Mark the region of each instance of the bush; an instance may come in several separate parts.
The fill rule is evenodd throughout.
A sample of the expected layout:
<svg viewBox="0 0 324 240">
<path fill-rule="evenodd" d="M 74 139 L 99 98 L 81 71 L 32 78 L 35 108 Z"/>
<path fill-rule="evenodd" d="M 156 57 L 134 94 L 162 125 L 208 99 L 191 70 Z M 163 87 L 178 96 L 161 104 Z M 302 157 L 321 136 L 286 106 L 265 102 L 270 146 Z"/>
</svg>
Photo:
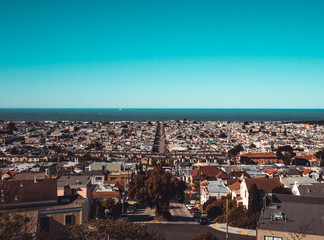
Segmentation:
<svg viewBox="0 0 324 240">
<path fill-rule="evenodd" d="M 232 210 L 229 214 L 229 225 L 236 227 L 252 229 L 255 229 L 260 216 L 260 213 L 248 214 L 246 210 L 241 206 Z"/>
<path fill-rule="evenodd" d="M 213 218 L 213 219 L 223 214 L 222 208 L 219 205 L 215 204 L 211 204 L 209 205 L 208 205 L 206 209 L 206 213 L 209 218 Z"/>
<path fill-rule="evenodd" d="M 209 205 L 214 204 L 218 201 L 217 200 L 212 198 L 210 198 L 210 199 L 206 201 L 203 205 L 203 209 L 206 210 Z"/>
<path fill-rule="evenodd" d="M 139 240 L 165 240 L 164 234 L 159 233 L 155 231 L 148 231 L 146 226 L 134 223 L 129 222 L 126 220 L 115 220 L 95 219 L 91 219 L 87 221 L 82 225 L 74 225 L 66 227 L 68 234 L 69 239 L 74 240 L 104 239 L 113 239 L 124 240 L 128 239 Z"/>
</svg>

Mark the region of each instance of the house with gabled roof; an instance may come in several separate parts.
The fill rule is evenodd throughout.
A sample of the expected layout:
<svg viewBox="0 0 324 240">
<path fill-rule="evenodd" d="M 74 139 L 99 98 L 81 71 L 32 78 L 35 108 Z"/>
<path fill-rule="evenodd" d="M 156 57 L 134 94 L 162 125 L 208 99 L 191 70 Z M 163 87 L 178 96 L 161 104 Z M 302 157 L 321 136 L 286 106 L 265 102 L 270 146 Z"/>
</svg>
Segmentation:
<svg viewBox="0 0 324 240">
<path fill-rule="evenodd" d="M 239 181 L 236 181 L 236 182 L 232 184 L 229 186 L 228 187 L 232 197 L 232 199 L 238 199 L 239 196 L 240 198 L 240 185 L 241 185 Z"/>
<path fill-rule="evenodd" d="M 200 193 L 200 198 L 201 204 L 203 204 L 211 198 L 219 199 L 222 197 L 226 197 L 229 192 L 228 186 L 227 188 L 222 181 L 213 181 L 203 180 L 205 181 L 201 182 Z"/>
<path fill-rule="evenodd" d="M 267 165 L 279 163 L 282 163 L 282 160 L 278 159 L 278 156 L 274 153 L 244 153 L 246 154 L 241 154 L 238 159 L 240 159 L 239 160 L 238 164 L 242 163 L 244 164 L 248 164 Z"/>
<path fill-rule="evenodd" d="M 240 195 L 241 199 L 237 201 L 238 204 L 242 204 L 246 209 L 248 209 L 249 199 L 249 190 L 254 183 L 257 187 L 263 194 L 271 196 L 272 194 L 273 189 L 277 187 L 283 186 L 281 183 L 279 178 L 244 178 L 240 186 Z"/>
<path fill-rule="evenodd" d="M 199 166 L 199 167 L 194 169 L 190 171 L 190 180 L 192 185 L 194 181 L 205 180 L 203 179 L 212 180 L 220 180 L 227 179 L 229 178 L 227 174 L 221 170 L 214 166 Z"/>
<path fill-rule="evenodd" d="M 30 218 L 28 224 L 29 226 L 28 231 L 32 234 L 36 234 L 36 239 L 61 239 L 66 238 L 66 225 L 82 224 L 88 217 L 88 207 L 89 209 L 88 199 L 72 195 L 59 197 L 57 195 L 57 179 L 54 178 L 40 179 L 36 177 L 32 180 L 27 180 L 23 179 L 17 180 L 0 181 L 0 190 L 1 194 L 0 206 L 1 212 L 13 215 L 17 214 L 24 215 Z"/>
<path fill-rule="evenodd" d="M 270 178 L 272 178 L 277 175 L 277 170 L 273 168 L 269 170 L 264 170 L 263 172 Z"/>
<path fill-rule="evenodd" d="M 296 165 L 313 166 L 319 166 L 320 164 L 320 159 L 316 157 L 317 156 L 310 154 L 312 155 L 308 155 L 296 156 L 292 159 L 294 164 Z"/>
</svg>

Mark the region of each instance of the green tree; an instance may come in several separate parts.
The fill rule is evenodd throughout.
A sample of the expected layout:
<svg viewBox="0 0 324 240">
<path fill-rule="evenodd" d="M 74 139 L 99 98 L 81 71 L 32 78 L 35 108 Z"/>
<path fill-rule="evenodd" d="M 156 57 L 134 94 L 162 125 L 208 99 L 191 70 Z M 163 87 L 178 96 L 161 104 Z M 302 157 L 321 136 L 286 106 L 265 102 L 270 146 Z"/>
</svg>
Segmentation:
<svg viewBox="0 0 324 240">
<path fill-rule="evenodd" d="M 190 239 L 192 240 L 218 240 L 218 238 L 213 234 L 209 232 L 205 233 L 204 233 L 196 235 L 195 236 Z"/>
<path fill-rule="evenodd" d="M 237 145 L 233 148 L 228 151 L 228 156 L 231 157 L 236 157 L 240 152 L 244 150 L 244 147 L 243 149 L 242 145 L 239 144 Z"/>
<path fill-rule="evenodd" d="M 223 214 L 223 210 L 221 206 L 218 205 L 220 204 L 211 204 L 207 206 L 206 211 L 207 216 L 214 219 L 214 218 L 218 217 L 218 216 Z"/>
<path fill-rule="evenodd" d="M 260 192 L 255 183 L 250 186 L 249 193 L 249 200 L 248 211 L 248 215 L 250 216 L 261 211 L 261 201 Z"/>
<path fill-rule="evenodd" d="M 294 151 L 293 153 L 293 148 L 291 146 L 287 145 L 283 146 L 280 146 L 277 150 L 276 154 L 279 159 L 283 160 L 285 165 L 289 165 L 291 162 L 292 157 L 296 156 L 295 155 Z"/>
<path fill-rule="evenodd" d="M 108 209 L 113 208 L 111 207 L 115 206 L 115 200 L 111 198 L 108 199 L 103 201 L 101 204 L 102 207 Z"/>
<path fill-rule="evenodd" d="M 160 167 L 156 167 L 152 170 L 148 170 L 144 175 L 137 175 L 134 180 L 130 183 L 129 190 L 129 196 L 134 199 L 141 203 L 147 203 L 150 208 L 155 208 L 156 212 L 156 216 L 161 216 L 169 210 L 169 202 L 173 199 L 183 203 L 184 197 L 185 183 L 177 178 L 171 176 L 170 172 L 166 172 Z"/>
<path fill-rule="evenodd" d="M 31 233 L 32 227 L 31 222 L 29 218 L 23 215 L 11 215 L 4 213 L 0 213 L 0 239 L 23 239 L 21 240 L 33 239 Z"/>
<path fill-rule="evenodd" d="M 323 149 L 315 153 L 315 156 L 320 159 L 320 166 L 324 167 L 324 147 Z"/>
<path fill-rule="evenodd" d="M 203 205 L 203 209 L 205 209 L 210 205 L 214 204 L 218 201 L 214 198 L 209 198 Z"/>
<path fill-rule="evenodd" d="M 146 226 L 140 224 L 128 222 L 127 220 L 114 220 L 96 219 L 92 219 L 81 225 L 75 225 L 67 227 L 68 235 L 69 239 L 76 240 L 95 240 L 99 239 L 122 240 L 164 240 L 166 236 L 156 231 L 148 232 Z"/>
</svg>

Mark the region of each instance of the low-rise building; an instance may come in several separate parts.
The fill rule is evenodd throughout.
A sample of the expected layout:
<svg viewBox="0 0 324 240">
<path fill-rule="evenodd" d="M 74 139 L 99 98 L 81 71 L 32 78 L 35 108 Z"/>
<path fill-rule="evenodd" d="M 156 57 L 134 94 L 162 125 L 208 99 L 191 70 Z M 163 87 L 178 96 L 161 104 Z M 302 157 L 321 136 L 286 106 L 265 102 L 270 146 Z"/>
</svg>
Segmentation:
<svg viewBox="0 0 324 240">
<path fill-rule="evenodd" d="M 323 218 L 324 214 L 324 198 L 308 197 L 295 196 L 286 194 L 274 194 L 270 203 L 264 210 L 260 218 L 257 228 L 257 233 L 256 240 L 282 240 L 291 239 L 320 240 L 324 239 L 324 222 Z"/>
<path fill-rule="evenodd" d="M 222 197 L 226 197 L 229 192 L 228 186 L 227 188 L 222 181 L 210 181 L 204 180 L 201 184 L 200 190 L 201 194 L 201 200 L 200 198 L 201 204 L 203 204 L 210 199 L 208 198 L 213 198 L 218 199 Z"/>
<path fill-rule="evenodd" d="M 240 204 L 241 204 L 247 209 L 248 209 L 249 201 L 249 191 L 252 185 L 255 184 L 258 189 L 259 190 L 264 194 L 271 196 L 274 188 L 282 186 L 282 185 L 279 178 L 246 178 L 241 182 L 240 189 L 240 200 L 237 199 L 238 206 Z"/>
</svg>

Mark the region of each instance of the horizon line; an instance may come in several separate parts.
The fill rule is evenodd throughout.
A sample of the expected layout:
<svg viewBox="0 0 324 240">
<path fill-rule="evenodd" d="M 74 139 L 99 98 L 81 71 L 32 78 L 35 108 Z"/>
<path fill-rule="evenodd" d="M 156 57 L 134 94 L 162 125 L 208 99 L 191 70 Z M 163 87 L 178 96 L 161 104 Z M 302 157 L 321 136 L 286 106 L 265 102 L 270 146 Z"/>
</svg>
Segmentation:
<svg viewBox="0 0 324 240">
<path fill-rule="evenodd" d="M 26 110 L 31 109 L 29 110 L 36 109 L 86 109 L 90 109 L 88 110 L 95 109 L 103 109 L 110 110 L 108 109 L 129 110 L 324 110 L 324 108 L 250 108 L 246 107 L 240 108 L 233 107 L 225 108 L 198 108 L 200 107 L 195 108 L 187 107 L 189 108 L 177 107 L 170 107 L 156 108 L 148 107 L 150 108 L 144 107 L 106 107 L 108 108 L 100 107 L 90 107 L 92 108 L 84 107 L 0 107 L 0 110 L 18 110 L 22 109 Z"/>
</svg>

